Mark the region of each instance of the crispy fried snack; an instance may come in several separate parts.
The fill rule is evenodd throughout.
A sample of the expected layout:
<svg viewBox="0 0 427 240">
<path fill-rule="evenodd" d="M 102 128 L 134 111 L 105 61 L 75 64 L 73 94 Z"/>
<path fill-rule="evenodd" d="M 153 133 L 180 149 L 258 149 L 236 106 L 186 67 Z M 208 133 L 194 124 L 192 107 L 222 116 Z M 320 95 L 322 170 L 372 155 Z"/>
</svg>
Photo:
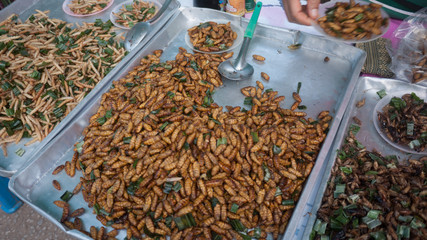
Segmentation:
<svg viewBox="0 0 427 240">
<path fill-rule="evenodd" d="M 131 5 L 123 5 L 121 9 L 117 13 L 113 12 L 113 14 L 118 18 L 114 21 L 118 24 L 124 26 L 128 28 L 132 28 L 136 23 L 140 22 L 144 22 L 149 20 L 154 17 L 157 11 L 157 8 L 153 2 L 147 2 L 138 0 L 134 0 Z"/>
<path fill-rule="evenodd" d="M 190 37 L 190 40 L 194 48 L 206 52 L 215 52 L 228 49 L 232 46 L 237 37 L 237 33 L 233 31 L 231 27 L 229 22 L 226 24 L 219 24 L 215 22 L 209 21 L 211 22 L 206 22 L 188 29 L 188 33 Z"/>
<path fill-rule="evenodd" d="M 231 54 L 215 55 L 197 53 L 193 55 L 181 48 L 174 61 L 160 62 L 161 49 L 141 59 L 141 65 L 134 68 L 126 77 L 115 82 L 112 89 L 103 95 L 98 112 L 91 117 L 89 125 L 84 131 L 84 141 L 80 152 L 76 151 L 77 158 L 72 165 L 81 169 L 83 176 L 81 180 L 83 197 L 90 207 L 94 207 L 98 219 L 105 225 L 110 224 L 115 230 L 126 229 L 128 239 L 145 234 L 149 236 L 169 236 L 173 239 L 196 238 L 212 239 L 216 234 L 232 239 L 241 239 L 239 233 L 264 237 L 271 232 L 276 239 L 284 231 L 297 201 L 305 180 L 309 175 L 327 130 L 331 117 L 327 111 L 321 112 L 318 119 L 305 118 L 306 113 L 283 109 L 278 104 L 285 98 L 271 89 L 265 89 L 262 83 L 242 89 L 242 93 L 246 96 L 245 104 L 250 105 L 250 110 L 228 106 L 226 112 L 211 99 L 214 88 L 223 84 L 216 67 Z"/>
<path fill-rule="evenodd" d="M 372 3 L 368 5 L 362 5 L 351 0 L 350 3 L 344 2 L 338 2 L 331 8 L 326 11 L 326 15 L 318 19 L 318 23 L 323 30 L 329 35 L 340 38 L 358 40 L 365 38 L 369 38 L 373 35 L 381 35 L 381 27 L 388 24 L 388 18 L 383 18 L 380 11 L 381 5 Z"/>
<path fill-rule="evenodd" d="M 335 239 L 368 239 L 375 236 L 379 236 L 384 239 L 424 239 L 427 233 L 426 223 L 427 217 L 426 184 L 425 186 L 427 157 L 425 156 L 418 159 L 409 159 L 406 164 L 400 164 L 390 156 L 385 157 L 376 152 L 370 152 L 358 142 L 351 130 L 340 150 L 334 166 L 320 207 L 317 213 L 317 218 L 313 233 L 313 239 L 319 240 L 323 234 Z"/>
<path fill-rule="evenodd" d="M 18 143 L 22 138 L 33 138 L 26 146 L 36 141 L 42 141 L 53 129 L 95 86 L 125 55 L 126 51 L 118 42 L 116 36 L 111 34 L 112 23 L 98 20 L 94 23 L 85 23 L 72 29 L 72 25 L 58 19 L 48 18 L 48 11 L 44 12 L 36 10 L 37 12 L 29 17 L 25 22 L 21 22 L 16 15 L 12 15 L 0 24 L 2 33 L 0 37 L 0 74 L 2 78 L 0 92 L 0 145 L 5 149 L 5 145 L 12 142 Z"/>
<path fill-rule="evenodd" d="M 98 12 L 105 8 L 109 4 L 111 0 L 72 0 L 70 4 L 68 4 L 68 6 L 73 13 L 83 15 L 87 15 L 93 13 Z"/>
</svg>

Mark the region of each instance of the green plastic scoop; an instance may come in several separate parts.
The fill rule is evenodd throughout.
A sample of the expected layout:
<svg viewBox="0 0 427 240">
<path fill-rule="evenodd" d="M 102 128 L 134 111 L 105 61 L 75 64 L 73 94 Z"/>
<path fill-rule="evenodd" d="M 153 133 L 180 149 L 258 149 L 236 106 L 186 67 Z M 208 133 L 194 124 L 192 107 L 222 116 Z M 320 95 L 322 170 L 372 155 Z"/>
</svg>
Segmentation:
<svg viewBox="0 0 427 240">
<path fill-rule="evenodd" d="M 223 62 L 219 65 L 218 70 L 222 76 L 228 79 L 233 80 L 242 80 L 247 79 L 253 75 L 255 69 L 251 65 L 246 62 L 246 54 L 251 40 L 256 27 L 261 8 L 262 8 L 262 2 L 258 2 L 254 10 L 253 14 L 245 31 L 244 40 L 241 47 L 238 55 L 236 59 L 232 60 L 228 60 Z"/>
</svg>

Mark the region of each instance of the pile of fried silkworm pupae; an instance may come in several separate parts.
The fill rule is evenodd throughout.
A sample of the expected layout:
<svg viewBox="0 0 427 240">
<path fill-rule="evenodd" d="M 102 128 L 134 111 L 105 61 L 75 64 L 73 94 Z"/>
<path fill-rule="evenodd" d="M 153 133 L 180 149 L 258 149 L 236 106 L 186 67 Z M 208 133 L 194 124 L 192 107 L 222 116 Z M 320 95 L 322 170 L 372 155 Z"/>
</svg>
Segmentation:
<svg viewBox="0 0 427 240">
<path fill-rule="evenodd" d="M 307 113 L 280 108 L 279 104 L 285 97 L 270 89 L 265 89 L 262 83 L 258 81 L 256 86 L 245 87 L 242 92 L 246 97 L 245 102 L 249 109 L 227 106 L 226 111 L 211 99 L 215 88 L 223 83 L 217 69 L 221 62 L 231 57 L 232 53 L 217 55 L 186 52 L 185 48 L 180 48 L 174 60 L 160 62 L 161 50 L 157 50 L 141 59 L 140 64 L 128 73 L 126 77 L 114 82 L 111 89 L 103 95 L 97 113 L 90 118 L 89 126 L 83 131 L 84 140 L 76 144 L 74 157 L 66 163 L 66 173 L 74 177 L 76 170 L 81 171 L 83 175 L 75 193 L 79 192 L 80 186 L 85 201 L 93 208 L 97 218 L 104 226 L 98 228 L 91 226 L 90 233 L 83 229 L 81 218 L 69 216 L 71 204 L 59 200 L 55 203 L 64 209 L 61 221 L 71 229 L 77 229 L 96 239 L 115 238 L 121 229 L 127 230 L 127 239 L 139 239 L 143 238 L 166 239 L 166 235 L 173 239 L 266 239 L 268 233 L 276 239 L 284 232 L 303 187 L 304 182 L 309 175 L 332 118 L 327 110 L 320 112 L 317 119 L 306 117 Z M 298 94 L 294 93 L 295 102 L 301 101 Z M 107 227 L 114 229 L 107 233 Z"/>
</svg>

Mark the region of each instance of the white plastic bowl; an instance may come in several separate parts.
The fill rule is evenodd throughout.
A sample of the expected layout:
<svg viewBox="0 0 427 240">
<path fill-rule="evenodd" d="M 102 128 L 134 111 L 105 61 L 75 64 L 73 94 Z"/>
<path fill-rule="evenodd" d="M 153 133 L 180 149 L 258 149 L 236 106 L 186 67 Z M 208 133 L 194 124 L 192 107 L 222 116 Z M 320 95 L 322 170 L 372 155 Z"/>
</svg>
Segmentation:
<svg viewBox="0 0 427 240">
<path fill-rule="evenodd" d="M 243 41 L 244 37 L 244 33 L 243 29 L 239 26 L 231 22 L 230 26 L 233 31 L 237 33 L 237 37 L 234 41 L 232 46 L 227 49 L 222 50 L 213 52 L 207 52 L 199 50 L 195 48 L 194 47 L 190 39 L 188 32 L 186 32 L 185 37 L 185 41 L 188 47 L 195 52 L 205 53 L 212 54 L 218 54 L 231 51 L 233 50 L 240 45 Z M 226 24 L 231 21 L 227 21 L 222 19 L 211 19 L 213 20 L 208 20 L 203 22 L 215 22 L 219 24 Z"/>
<path fill-rule="evenodd" d="M 320 26 L 317 22 L 317 19 L 316 21 L 312 21 L 312 26 L 323 36 L 329 39 L 342 42 L 349 43 L 360 43 L 372 41 L 381 37 L 388 31 L 390 24 L 389 22 L 386 26 L 381 26 L 381 33 L 380 35 L 376 35 L 372 34 L 370 38 L 366 38 L 366 37 L 359 40 L 354 39 L 345 39 L 337 37 L 334 37 L 326 33 Z M 325 12 L 326 14 L 327 9 L 332 7 L 338 2 L 346 2 L 343 0 L 332 0 L 332 1 L 322 4 L 319 7 L 319 17 L 318 19 L 326 15 Z M 384 18 L 390 19 L 388 14 L 381 7 L 380 11 L 383 19 Z M 356 3 L 360 3 L 362 5 L 368 5 L 370 2 L 355 0 Z"/>
<path fill-rule="evenodd" d="M 134 0 L 128 0 L 130 1 L 126 1 L 118 5 L 111 11 L 110 15 L 110 19 L 111 21 L 115 26 L 120 28 L 129 30 L 130 28 L 117 23 L 116 24 L 117 17 L 112 13 L 119 13 L 123 6 L 128 5 L 132 5 L 133 1 Z M 140 0 L 143 2 L 150 2 L 152 3 L 157 7 L 155 15 L 160 8 L 161 8 L 162 4 L 159 2 L 155 0 Z"/>
<path fill-rule="evenodd" d="M 100 10 L 99 11 L 84 15 L 78 14 L 75 13 L 71 11 L 71 9 L 67 6 L 72 3 L 70 2 L 73 0 L 65 0 L 63 3 L 62 7 L 64 12 L 69 15 L 76 17 L 86 17 L 90 16 L 95 15 L 102 12 L 106 10 L 113 5 L 114 1 L 115 0 L 110 0 L 106 7 Z"/>
<path fill-rule="evenodd" d="M 407 145 L 396 143 L 389 139 L 386 134 L 381 127 L 378 118 L 378 114 L 379 112 L 383 112 L 383 107 L 387 105 L 393 97 L 397 97 L 400 98 L 404 95 L 409 93 L 410 94 L 411 92 L 406 91 L 404 92 L 399 92 L 387 93 L 387 95 L 382 98 L 376 105 L 373 112 L 373 120 L 375 128 L 380 136 L 389 144 L 398 149 L 404 152 L 415 154 L 427 154 L 427 149 L 422 152 L 418 152 L 413 149 L 412 149 Z M 425 102 L 427 99 L 427 92 L 423 92 L 411 91 L 414 92 L 419 98 L 424 99 Z"/>
</svg>

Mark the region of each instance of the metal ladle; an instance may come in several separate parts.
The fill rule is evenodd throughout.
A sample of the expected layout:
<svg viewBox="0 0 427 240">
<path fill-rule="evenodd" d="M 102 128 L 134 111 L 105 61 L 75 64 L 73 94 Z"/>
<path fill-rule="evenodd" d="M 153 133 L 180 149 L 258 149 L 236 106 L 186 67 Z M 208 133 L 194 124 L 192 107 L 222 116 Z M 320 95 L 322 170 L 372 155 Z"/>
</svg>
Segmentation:
<svg viewBox="0 0 427 240">
<path fill-rule="evenodd" d="M 149 20 L 145 22 L 140 22 L 130 29 L 126 35 L 124 44 L 126 49 L 130 51 L 141 42 L 150 30 L 151 26 L 151 23 L 155 22 L 166 10 L 172 1 L 173 0 L 166 0 L 165 2 L 155 16 Z"/>
<path fill-rule="evenodd" d="M 251 40 L 256 27 L 256 26 L 262 5 L 262 2 L 258 2 L 254 10 L 253 14 L 245 31 L 244 40 L 241 47 L 238 55 L 235 60 L 228 60 L 223 62 L 218 66 L 218 70 L 221 75 L 226 78 L 232 80 L 240 80 L 247 79 L 254 74 L 254 69 L 251 65 L 246 62 L 246 54 Z"/>
</svg>

